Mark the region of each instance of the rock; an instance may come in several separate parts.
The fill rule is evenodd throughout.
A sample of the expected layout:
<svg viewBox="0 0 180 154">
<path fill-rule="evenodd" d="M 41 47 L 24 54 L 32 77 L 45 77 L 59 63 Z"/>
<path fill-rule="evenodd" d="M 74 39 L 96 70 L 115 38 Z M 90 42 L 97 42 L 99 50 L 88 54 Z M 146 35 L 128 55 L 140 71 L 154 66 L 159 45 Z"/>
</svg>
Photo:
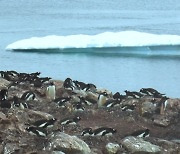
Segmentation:
<svg viewBox="0 0 180 154">
<path fill-rule="evenodd" d="M 124 140 L 123 138 L 122 144 L 127 150 L 133 154 L 157 154 L 161 153 L 161 148 L 159 146 L 152 144 L 149 142 L 145 141 L 141 138 L 131 137 L 133 136 L 130 136 L 126 137 Z"/>
<path fill-rule="evenodd" d="M 166 111 L 167 110 L 180 111 L 180 99 L 168 99 L 167 102 L 167 106 L 166 109 L 167 107 Z"/>
<path fill-rule="evenodd" d="M 3 154 L 7 154 L 16 153 L 20 148 L 16 145 L 18 144 L 8 143 L 4 146 L 4 150 Z"/>
<path fill-rule="evenodd" d="M 164 118 L 160 119 L 155 119 L 154 122 L 155 125 L 163 127 L 166 127 L 170 125 L 170 121 L 167 119 L 162 119 Z"/>
<path fill-rule="evenodd" d="M 141 106 L 142 116 L 146 116 L 151 115 L 155 112 L 156 108 L 152 102 L 146 101 L 144 103 L 143 102 Z"/>
<path fill-rule="evenodd" d="M 106 149 L 108 153 L 109 154 L 116 154 L 120 148 L 119 144 L 109 143 L 106 145 Z"/>
<path fill-rule="evenodd" d="M 0 78 L 0 89 L 7 88 L 9 87 L 7 86 L 9 86 L 11 82 L 8 81 L 2 78 Z"/>
<path fill-rule="evenodd" d="M 100 95 L 96 94 L 95 94 L 91 92 L 87 92 L 86 100 L 87 100 L 92 103 L 94 104 L 97 103 L 98 99 L 98 96 Z"/>
<path fill-rule="evenodd" d="M 4 120 L 6 119 L 6 115 L 4 113 L 0 112 L 0 121 L 1 119 Z"/>
<path fill-rule="evenodd" d="M 91 151 L 88 145 L 83 141 L 77 137 L 75 136 L 71 136 L 62 132 L 56 132 L 55 134 L 51 134 L 49 138 L 49 142 L 50 141 L 47 147 L 46 146 L 46 150 L 53 151 L 61 151 L 65 153 L 72 154 L 70 153 L 75 154 L 90 154 L 91 152 Z"/>
<path fill-rule="evenodd" d="M 28 113 L 30 118 L 34 117 L 36 117 L 49 120 L 50 119 L 54 118 L 52 115 L 44 112 L 31 110 L 28 110 L 27 114 Z M 37 118 L 33 118 L 35 119 Z"/>
<path fill-rule="evenodd" d="M 66 154 L 64 152 L 60 151 L 53 151 L 52 154 Z"/>
<path fill-rule="evenodd" d="M 163 148 L 164 152 L 165 153 L 169 153 L 167 154 L 171 153 L 174 154 L 172 153 L 176 153 L 180 152 L 180 148 L 177 143 L 170 141 L 162 139 L 156 139 L 156 144 L 157 144 Z"/>
<path fill-rule="evenodd" d="M 180 139 L 172 139 L 174 140 L 170 140 L 173 142 L 180 144 Z"/>
</svg>

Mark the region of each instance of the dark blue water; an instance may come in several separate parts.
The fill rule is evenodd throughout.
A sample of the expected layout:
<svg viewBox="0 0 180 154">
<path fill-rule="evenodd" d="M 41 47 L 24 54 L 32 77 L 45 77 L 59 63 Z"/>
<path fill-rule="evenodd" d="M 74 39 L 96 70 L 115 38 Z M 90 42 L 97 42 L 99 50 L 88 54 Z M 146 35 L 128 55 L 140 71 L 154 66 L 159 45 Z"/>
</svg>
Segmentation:
<svg viewBox="0 0 180 154">
<path fill-rule="evenodd" d="M 58 53 L 18 52 L 4 51 L 7 45 L 15 41 L 36 36 L 59 35 L 65 35 L 86 34 L 90 35 L 97 34 L 109 31 L 114 32 L 129 30 L 158 34 L 169 34 L 180 35 L 180 4 L 178 0 L 160 0 L 156 1 L 146 0 L 115 0 L 111 1 L 105 0 L 101 0 L 97 1 L 77 0 L 72 1 L 68 0 L 33 0 L 29 1 L 21 0 L 0 0 L 0 70 L 15 70 L 25 72 L 41 71 L 43 76 L 50 76 L 56 79 L 60 79 L 64 80 L 67 76 L 77 80 L 94 83 L 99 87 L 109 88 L 112 92 L 118 91 L 122 92 L 126 89 L 131 90 L 138 90 L 143 87 L 153 87 L 164 93 L 172 97 L 180 97 L 180 57 L 176 54 L 161 56 L 144 56 L 136 54 L 116 54 L 116 52 L 105 54 L 104 52 L 88 53 Z M 174 49 L 164 49 L 160 52 L 168 52 L 180 53 L 179 47 Z"/>
</svg>

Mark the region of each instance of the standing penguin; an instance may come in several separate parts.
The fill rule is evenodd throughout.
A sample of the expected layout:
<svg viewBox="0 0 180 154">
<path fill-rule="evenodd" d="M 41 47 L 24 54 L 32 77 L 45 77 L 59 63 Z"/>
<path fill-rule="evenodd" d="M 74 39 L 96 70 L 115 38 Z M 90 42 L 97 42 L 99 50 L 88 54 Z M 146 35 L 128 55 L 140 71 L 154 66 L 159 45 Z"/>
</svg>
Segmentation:
<svg viewBox="0 0 180 154">
<path fill-rule="evenodd" d="M 8 90 L 6 89 L 2 89 L 0 92 L 0 100 L 6 100 L 8 96 Z"/>
<path fill-rule="evenodd" d="M 50 84 L 47 88 L 47 93 L 46 93 L 48 98 L 51 98 L 49 99 L 54 100 L 56 96 L 56 90 L 55 86 L 53 82 L 50 82 Z"/>
<path fill-rule="evenodd" d="M 107 98 L 108 94 L 105 92 L 99 94 L 97 105 L 98 103 L 98 107 L 100 107 L 104 106 L 107 100 Z"/>
</svg>

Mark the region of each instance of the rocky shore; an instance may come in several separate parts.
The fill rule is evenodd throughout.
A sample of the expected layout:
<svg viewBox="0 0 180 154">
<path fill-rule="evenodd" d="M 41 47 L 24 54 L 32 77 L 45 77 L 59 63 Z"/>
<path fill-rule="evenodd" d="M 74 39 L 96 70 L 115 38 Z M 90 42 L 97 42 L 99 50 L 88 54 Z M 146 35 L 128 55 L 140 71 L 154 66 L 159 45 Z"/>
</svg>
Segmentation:
<svg viewBox="0 0 180 154">
<path fill-rule="evenodd" d="M 136 92 L 126 91 L 123 95 L 118 92 L 114 94 L 110 91 L 106 89 L 101 89 L 90 83 L 85 83 L 68 78 L 64 81 L 54 80 L 48 77 L 40 77 L 40 72 L 30 73 L 18 73 L 14 71 L 0 71 L 0 153 L 5 154 L 54 154 L 125 154 L 133 153 L 134 154 L 180 154 L 180 99 L 173 99 L 151 88 L 143 88 Z"/>
</svg>

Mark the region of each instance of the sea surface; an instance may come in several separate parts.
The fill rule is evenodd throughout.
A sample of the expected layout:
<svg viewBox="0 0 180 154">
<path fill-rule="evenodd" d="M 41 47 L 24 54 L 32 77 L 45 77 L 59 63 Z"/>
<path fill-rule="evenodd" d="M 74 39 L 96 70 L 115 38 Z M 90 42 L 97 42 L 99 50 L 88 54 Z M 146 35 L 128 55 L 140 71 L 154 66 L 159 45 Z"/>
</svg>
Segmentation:
<svg viewBox="0 0 180 154">
<path fill-rule="evenodd" d="M 70 52 L 55 52 L 49 49 L 43 50 L 24 50 L 18 51 L 6 50 L 7 45 L 20 40 L 28 39 L 32 37 L 43 37 L 52 35 L 61 36 L 79 36 L 83 35 L 92 36 L 108 32 L 119 33 L 117 32 L 130 31 L 159 35 L 180 35 L 180 5 L 179 0 L 126 0 L 66 0 L 0 0 L 0 70 L 15 70 L 21 72 L 31 72 L 40 71 L 43 76 L 48 76 L 62 80 L 70 76 L 74 80 L 78 80 L 89 83 L 94 83 L 99 87 L 106 88 L 114 92 L 118 91 L 122 94 L 124 90 L 137 91 L 143 87 L 152 87 L 156 89 L 170 97 L 180 97 L 180 45 L 169 45 L 150 47 L 111 47 L 105 47 L 91 48 L 85 47 L 80 49 L 76 48 L 71 48 L 67 50 Z M 132 42 L 131 35 L 126 37 Z M 108 40 L 117 39 L 113 37 Z M 68 43 L 73 44 L 70 39 Z M 43 43 L 46 46 L 48 42 Z M 82 43 L 81 40 L 77 42 Z M 82 42 L 84 41 L 82 36 Z"/>
</svg>

